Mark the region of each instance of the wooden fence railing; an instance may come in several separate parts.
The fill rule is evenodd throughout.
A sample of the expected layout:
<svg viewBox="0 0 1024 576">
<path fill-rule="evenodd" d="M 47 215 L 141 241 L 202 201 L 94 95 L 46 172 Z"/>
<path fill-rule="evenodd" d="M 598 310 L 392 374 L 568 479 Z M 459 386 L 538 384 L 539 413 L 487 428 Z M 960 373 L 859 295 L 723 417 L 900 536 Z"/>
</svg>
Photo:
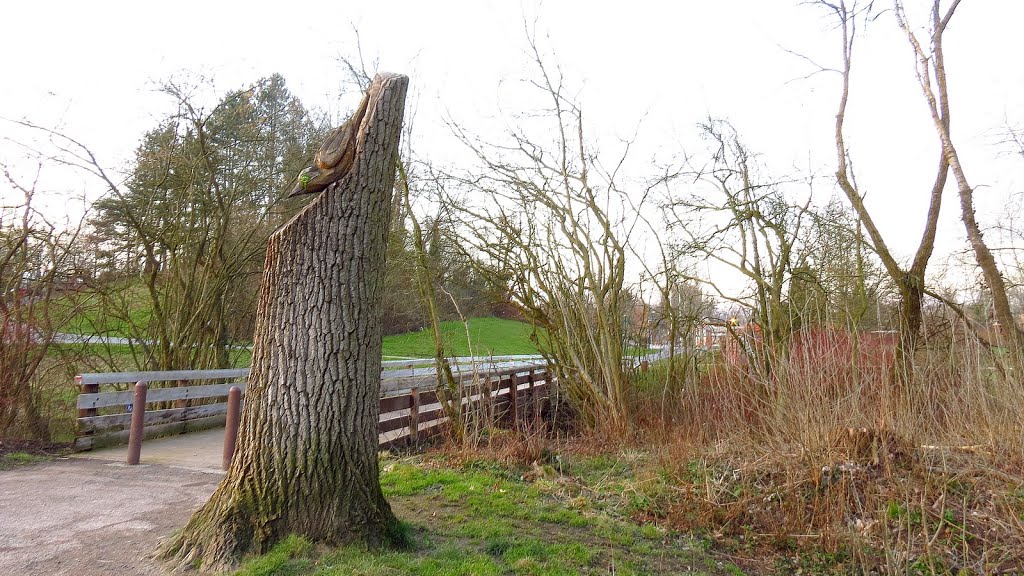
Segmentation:
<svg viewBox="0 0 1024 576">
<path fill-rule="evenodd" d="M 462 386 L 461 406 L 464 412 L 479 410 L 490 414 L 496 421 L 503 420 L 514 426 L 525 419 L 539 417 L 542 409 L 541 402 L 548 397 L 550 377 L 545 365 L 527 365 L 515 367 L 508 367 L 476 374 L 466 373 L 457 378 Z M 433 381 L 428 388 L 411 387 L 393 395 L 387 395 L 380 400 L 380 420 L 378 428 L 381 447 L 420 439 L 437 431 L 448 420 Z"/>
<path fill-rule="evenodd" d="M 210 370 L 84 374 L 75 377 L 79 385 L 77 433 L 73 449 L 80 451 L 128 442 L 133 415 L 138 409 L 133 404 L 134 389 L 123 389 L 140 382 L 146 384 L 144 414 L 135 414 L 141 429 L 142 439 L 223 426 L 228 409 L 226 399 L 231 388 L 236 387 L 244 391 L 248 369 Z M 379 430 L 382 444 L 417 438 L 446 421 L 437 397 L 435 372 L 430 360 L 385 361 L 382 375 Z M 547 387 L 549 379 L 545 364 L 537 356 L 495 358 L 473 364 L 467 359 L 453 359 L 453 369 L 465 395 L 461 401 L 466 410 L 487 402 L 499 413 L 507 412 L 514 420 L 519 418 L 528 402 L 534 402 Z M 103 387 L 118 389 L 104 391 Z"/>
</svg>

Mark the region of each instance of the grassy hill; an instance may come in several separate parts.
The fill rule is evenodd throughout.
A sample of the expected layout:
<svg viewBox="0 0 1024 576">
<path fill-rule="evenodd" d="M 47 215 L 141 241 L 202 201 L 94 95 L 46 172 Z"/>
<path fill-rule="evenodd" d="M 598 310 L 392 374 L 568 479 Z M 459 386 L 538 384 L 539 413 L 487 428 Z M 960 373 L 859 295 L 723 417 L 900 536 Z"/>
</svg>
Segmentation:
<svg viewBox="0 0 1024 576">
<path fill-rule="evenodd" d="M 466 325 L 459 321 L 443 322 L 442 327 L 448 355 L 467 356 L 472 353 L 478 356 L 499 355 L 537 354 L 536 346 L 529 339 L 533 327 L 526 323 L 492 317 L 482 317 L 469 319 L 469 334 L 468 339 Z M 115 337 L 132 337 L 128 324 L 120 320 L 101 315 L 94 305 L 89 305 L 88 299 L 96 299 L 94 295 L 76 294 L 71 296 L 55 299 L 51 308 L 60 331 L 76 334 L 94 334 Z M 418 331 L 388 336 L 383 339 L 383 359 L 410 358 L 429 358 L 434 356 L 433 336 L 428 326 Z M 131 316 L 134 323 L 143 327 L 148 323 L 150 314 L 144 294 L 134 288 L 126 292 L 131 298 Z M 239 365 L 248 365 L 247 358 Z"/>
<path fill-rule="evenodd" d="M 130 323 L 123 319 L 105 315 L 101 310 L 101 295 L 87 291 L 71 292 L 55 296 L 48 304 L 52 321 L 57 331 L 74 334 L 127 338 L 133 337 L 131 325 L 144 330 L 149 323 L 152 315 L 151 302 L 144 286 L 137 282 L 126 282 L 120 290 L 113 291 L 110 297 L 119 302 L 130 318 Z"/>
<path fill-rule="evenodd" d="M 531 325 L 521 322 L 491 317 L 469 319 L 468 324 L 468 339 L 466 325 L 461 322 L 442 322 L 442 330 L 449 355 L 468 356 L 472 345 L 472 354 L 479 356 L 494 355 L 537 354 L 536 346 L 529 339 L 532 329 Z M 428 358 L 434 355 L 433 335 L 428 326 L 423 330 L 384 337 L 383 350 L 384 359 L 407 358 Z"/>
</svg>

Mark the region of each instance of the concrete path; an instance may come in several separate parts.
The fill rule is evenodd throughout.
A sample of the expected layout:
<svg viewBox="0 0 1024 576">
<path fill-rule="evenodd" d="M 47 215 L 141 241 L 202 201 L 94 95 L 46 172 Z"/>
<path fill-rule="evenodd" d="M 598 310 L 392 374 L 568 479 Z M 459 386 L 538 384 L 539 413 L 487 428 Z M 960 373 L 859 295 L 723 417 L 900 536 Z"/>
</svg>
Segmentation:
<svg viewBox="0 0 1024 576">
<path fill-rule="evenodd" d="M 64 458 L 0 472 L 0 574 L 33 576 L 68 575 L 107 575 L 150 576 L 168 573 L 168 567 L 152 559 L 152 554 L 160 542 L 185 524 L 193 511 L 208 499 L 221 479 L 223 474 L 157 464 L 133 466 L 92 458 Z"/>
<path fill-rule="evenodd" d="M 97 344 L 116 345 L 147 344 L 154 344 L 153 340 L 134 340 L 129 338 L 98 335 L 62 333 L 53 333 L 53 341 L 57 343 L 72 344 Z M 234 345 L 229 348 L 235 350 L 244 349 L 250 349 L 252 345 Z"/>
<path fill-rule="evenodd" d="M 109 575 L 150 576 L 166 574 L 169 567 L 151 558 L 152 554 L 162 540 L 185 524 L 193 512 L 209 498 L 224 475 L 221 469 L 224 429 L 220 428 L 144 441 L 138 466 L 127 466 L 127 446 L 80 453 L 69 457 L 0 472 L 0 575 L 48 576 L 53 575 Z M 403 431 L 399 430 L 381 437 L 382 441 Z"/>
<path fill-rule="evenodd" d="M 128 345 L 133 343 L 133 340 L 127 338 L 96 335 L 84 335 L 64 333 L 56 333 L 52 336 L 55 343 L 75 344 L 80 343 L 89 344 Z"/>
<path fill-rule="evenodd" d="M 222 478 L 221 463 L 224 432 L 222 428 L 145 441 L 143 445 L 140 466 L 126 466 L 127 447 L 118 447 L 77 454 L 72 457 L 0 472 L 0 575 L 154 575 L 166 573 L 168 567 L 152 559 L 151 555 L 161 540 L 186 523 L 193 512 L 208 499 Z"/>
</svg>

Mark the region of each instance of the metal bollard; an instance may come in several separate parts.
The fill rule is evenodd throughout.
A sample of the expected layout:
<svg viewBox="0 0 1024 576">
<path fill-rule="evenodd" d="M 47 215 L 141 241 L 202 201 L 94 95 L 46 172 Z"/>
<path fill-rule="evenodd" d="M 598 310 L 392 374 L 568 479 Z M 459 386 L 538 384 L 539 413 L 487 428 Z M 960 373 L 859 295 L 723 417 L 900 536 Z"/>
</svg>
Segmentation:
<svg viewBox="0 0 1024 576">
<path fill-rule="evenodd" d="M 236 386 L 232 386 L 229 390 L 224 443 L 222 465 L 222 470 L 228 470 L 230 466 L 233 456 L 235 450 L 240 420 L 241 390 Z"/>
<path fill-rule="evenodd" d="M 135 386 L 134 390 L 131 421 L 129 435 L 129 443 L 127 460 L 127 464 L 132 465 L 138 465 L 140 460 L 141 446 L 144 432 L 145 412 L 146 399 L 148 386 L 145 382 L 138 382 Z"/>
</svg>

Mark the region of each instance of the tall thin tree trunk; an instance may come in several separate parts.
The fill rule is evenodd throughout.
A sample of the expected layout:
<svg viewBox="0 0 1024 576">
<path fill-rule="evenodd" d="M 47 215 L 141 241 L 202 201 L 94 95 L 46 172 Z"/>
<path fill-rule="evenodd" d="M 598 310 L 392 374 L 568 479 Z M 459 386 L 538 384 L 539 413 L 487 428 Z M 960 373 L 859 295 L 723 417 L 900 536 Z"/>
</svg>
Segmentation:
<svg viewBox="0 0 1024 576">
<path fill-rule="evenodd" d="M 377 458 L 384 270 L 395 171 L 408 77 L 390 75 L 376 77 L 368 93 L 369 105 L 358 128 L 352 168 L 270 238 L 257 313 L 253 362 L 241 420 L 238 449 L 227 475 L 209 501 L 193 517 L 181 533 L 164 548 L 164 553 L 190 565 L 198 561 L 204 571 L 233 567 L 244 554 L 263 552 L 288 534 L 300 534 L 314 541 L 335 545 L 361 540 L 375 546 L 393 537 L 397 522 L 381 491 Z"/>
<path fill-rule="evenodd" d="M 937 133 L 942 144 L 945 161 L 952 170 L 957 183 L 961 207 L 961 216 L 973 251 L 993 300 L 995 318 L 1002 326 L 1008 341 L 1003 343 L 1019 354 L 1024 336 L 1016 324 L 1009 303 L 1004 280 L 994 256 L 985 242 L 981 228 L 976 218 L 973 197 L 974 190 L 967 179 L 951 136 L 951 126 L 949 121 L 948 84 L 943 51 L 943 35 L 959 4 L 958 0 L 949 5 L 944 15 L 940 9 L 940 0 L 933 0 L 932 7 L 931 51 L 926 50 L 908 24 L 901 0 L 895 0 L 894 6 L 897 22 L 913 48 L 917 62 L 917 78 L 928 105 Z"/>
<path fill-rule="evenodd" d="M 455 380 L 451 365 L 446 356 L 445 345 L 438 308 L 433 273 L 427 259 L 427 251 L 424 244 L 422 230 L 417 217 L 413 211 L 411 203 L 408 177 L 403 164 L 399 163 L 399 185 L 402 198 L 413 228 L 413 242 L 416 258 L 416 285 L 430 324 L 433 340 L 438 398 L 451 423 L 451 431 L 454 437 L 461 442 L 464 438 L 465 426 L 462 403 L 462 390 Z"/>
<path fill-rule="evenodd" d="M 914 356 L 919 339 L 923 315 L 923 299 L 927 266 L 933 253 L 942 201 L 942 195 L 949 172 L 949 162 L 944 150 L 940 151 L 936 175 L 931 191 L 924 229 L 912 263 L 909 268 L 902 267 L 891 252 L 864 203 L 864 199 L 851 174 L 844 134 L 845 116 L 849 98 L 852 61 L 857 19 L 860 14 L 856 4 L 849 8 L 844 0 L 833 3 L 820 0 L 819 3 L 834 12 L 839 21 L 843 44 L 842 88 L 835 126 L 835 139 L 838 158 L 837 181 L 856 213 L 886 271 L 899 290 L 899 338 L 895 352 L 892 381 L 899 388 L 910 384 L 913 376 Z M 950 113 L 947 100 L 943 97 L 932 110 L 938 122 L 948 125 Z M 883 423 L 887 416 L 883 414 L 880 418 Z"/>
<path fill-rule="evenodd" d="M 992 298 L 995 318 L 1002 328 L 1002 333 L 997 334 L 997 339 L 1007 338 L 1005 342 L 999 342 L 1014 351 L 1014 358 L 1018 358 L 1021 353 L 1024 336 L 1016 323 L 1008 298 L 1004 279 L 992 252 L 984 240 L 983 233 L 976 217 L 973 199 L 973 189 L 965 177 L 951 142 L 948 146 L 948 152 L 958 184 L 962 217 L 969 241 Z"/>
</svg>

